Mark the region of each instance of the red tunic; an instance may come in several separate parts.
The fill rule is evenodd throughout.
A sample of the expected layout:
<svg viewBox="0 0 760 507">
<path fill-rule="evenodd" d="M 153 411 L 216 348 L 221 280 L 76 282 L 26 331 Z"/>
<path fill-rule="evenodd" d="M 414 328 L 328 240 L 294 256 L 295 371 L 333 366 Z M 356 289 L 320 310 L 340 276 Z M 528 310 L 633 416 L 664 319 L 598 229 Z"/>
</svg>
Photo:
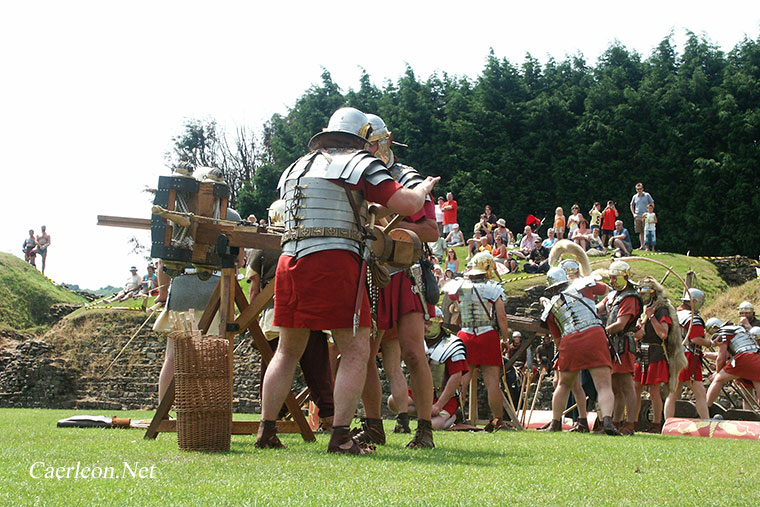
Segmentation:
<svg viewBox="0 0 760 507">
<path fill-rule="evenodd" d="M 502 366 L 502 360 L 499 336 L 496 330 L 493 329 L 482 334 L 471 334 L 460 330 L 457 335 L 465 343 L 467 350 L 467 360 L 468 364 L 478 367 L 484 365 Z"/>
<path fill-rule="evenodd" d="M 634 372 L 634 381 L 644 385 L 653 385 L 663 383 L 669 381 L 669 369 L 667 360 L 664 359 L 651 363 L 646 367 L 646 372 L 638 362 L 636 362 Z M 670 317 L 666 315 L 662 315 L 660 322 L 668 325 L 668 326 L 672 325 L 672 321 Z M 650 344 L 650 347 L 654 347 L 659 346 L 659 344 Z"/>
<path fill-rule="evenodd" d="M 278 263 L 275 280 L 274 325 L 287 328 L 303 328 L 315 330 L 352 328 L 356 293 L 359 281 L 360 260 L 357 255 L 346 250 L 326 250 L 307 255 L 296 260 L 290 256 L 282 255 Z M 352 189 L 361 191 L 367 200 L 386 205 L 388 200 L 401 186 L 395 181 L 387 180 L 377 186 L 369 185 L 363 180 Z M 364 291 L 360 322 L 360 327 L 367 327 L 371 326 L 369 300 L 365 287 Z"/>
<path fill-rule="evenodd" d="M 446 375 L 447 382 L 450 377 L 458 372 L 462 372 L 463 374 L 469 371 L 466 361 L 455 361 L 447 360 L 446 365 L 447 377 Z M 450 416 L 455 414 L 459 406 L 459 401 L 457 396 L 453 395 L 441 409 L 446 411 Z M 408 391 L 409 397 L 413 399 L 411 387 Z M 434 403 L 438 401 L 438 398 L 434 398 Z"/>
<path fill-rule="evenodd" d="M 612 370 L 612 374 L 634 374 L 634 369 L 635 357 L 632 351 L 626 350 L 627 351 L 620 355 L 620 363 L 613 362 Z M 640 305 L 638 301 L 635 297 L 627 297 L 622 300 L 618 313 L 618 317 L 625 315 L 630 315 L 630 318 L 635 320 L 640 313 Z M 603 303 L 606 303 L 606 297 Z"/>
<path fill-rule="evenodd" d="M 423 313 L 422 303 L 419 296 L 412 292 L 412 281 L 403 271 L 393 275 L 389 284 L 379 292 L 379 297 L 377 321 L 377 327 L 381 330 L 387 330 L 393 327 L 403 315 L 414 312 Z M 435 220 L 435 212 L 432 200 L 426 200 L 425 204 L 421 210 L 414 215 L 405 218 L 405 221 L 414 223 L 429 219 Z M 427 305 L 428 315 L 435 315 L 435 305 Z M 383 342 L 392 339 L 384 337 Z"/>
<path fill-rule="evenodd" d="M 575 371 L 600 367 L 612 368 L 612 361 L 610 355 L 607 338 L 602 325 L 592 327 L 586 330 L 569 334 L 560 338 L 559 347 L 559 358 L 555 366 L 560 371 Z M 600 282 L 591 287 L 587 287 L 581 290 L 583 296 L 593 300 L 594 296 L 604 294 L 608 287 Z M 546 321 L 552 336 L 557 338 L 562 335 L 551 313 Z"/>
<path fill-rule="evenodd" d="M 695 354 L 691 352 L 685 352 L 688 364 L 679 374 L 678 382 L 685 382 L 693 380 L 698 381 L 703 381 L 702 365 L 701 360 L 701 350 L 699 354 Z M 704 338 L 705 335 L 704 326 L 696 324 L 692 326 L 689 336 L 690 341 L 695 341 L 692 339 L 699 337 Z"/>
<path fill-rule="evenodd" d="M 737 354 L 734 358 L 734 366 L 731 365 L 731 361 L 727 361 L 727 362 L 723 369 L 729 374 L 751 381 L 760 381 L 760 353 L 745 352 Z"/>
</svg>

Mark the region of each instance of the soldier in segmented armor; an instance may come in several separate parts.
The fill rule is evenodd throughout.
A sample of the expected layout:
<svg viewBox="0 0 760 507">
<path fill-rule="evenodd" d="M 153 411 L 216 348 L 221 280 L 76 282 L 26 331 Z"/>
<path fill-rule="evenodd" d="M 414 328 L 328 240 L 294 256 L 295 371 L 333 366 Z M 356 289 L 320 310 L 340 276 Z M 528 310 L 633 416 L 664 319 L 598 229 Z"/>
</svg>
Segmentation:
<svg viewBox="0 0 760 507">
<path fill-rule="evenodd" d="M 629 281 L 630 273 L 630 268 L 628 264 L 622 261 L 615 261 L 609 266 L 610 284 L 613 289 L 598 306 L 599 312 L 606 311 L 606 330 L 619 361 L 613 362 L 612 371 L 612 388 L 615 395 L 615 403 L 614 416 L 615 424 L 622 429 L 622 434 L 632 434 L 636 424 L 637 400 L 633 378 L 635 357 L 634 352 L 635 348 L 633 336 L 633 329 L 641 312 L 641 303 L 637 292 Z"/>
<path fill-rule="evenodd" d="M 738 325 L 726 324 L 716 318 L 711 318 L 706 324 L 706 333 L 717 336 L 713 341 L 719 345 L 717 364 L 717 372 L 707 392 L 707 402 L 708 408 L 717 399 L 724 384 L 732 380 L 741 379 L 752 382 L 756 393 L 760 393 L 760 347 L 754 337 L 742 326 Z"/>
<path fill-rule="evenodd" d="M 506 337 L 508 325 L 504 304 L 505 295 L 501 286 L 489 280 L 495 267 L 492 255 L 487 252 L 480 252 L 473 257 L 468 264 L 470 268 L 465 274 L 465 278 L 450 282 L 444 288 L 450 299 L 458 302 L 461 328 L 457 335 L 467 347 L 467 359 L 470 370 L 463 380 L 463 385 L 467 385 L 470 381 L 477 381 L 477 377 L 472 378 L 472 374 L 477 368 L 481 369 L 488 394 L 488 403 L 494 417 L 486 426 L 486 431 L 495 431 L 506 427 L 502 419 L 503 409 L 500 381 L 502 361 L 499 332 Z"/>
<path fill-rule="evenodd" d="M 255 446 L 263 448 L 283 446 L 276 434 L 275 418 L 291 386 L 296 363 L 303 353 L 311 329 L 330 329 L 342 358 L 335 382 L 334 394 L 335 402 L 334 425 L 327 452 L 365 454 L 372 449 L 354 440 L 349 433 L 349 424 L 354 415 L 363 384 L 369 352 L 370 309 L 365 280 L 369 236 L 365 228 L 368 200 L 379 203 L 404 216 L 416 213 L 439 179 L 428 178 L 413 189 L 406 189 L 394 181 L 384 164 L 364 149 L 372 129 L 365 114 L 353 108 L 341 108 L 333 114 L 326 129 L 314 136 L 309 143 L 310 152 L 295 162 L 284 171 L 279 183 L 280 196 L 287 203 L 286 230 L 282 239 L 283 252 L 278 262 L 275 280 L 274 325 L 280 327 L 280 343 L 267 371 L 262 388 L 262 420 Z"/>
<path fill-rule="evenodd" d="M 558 344 L 559 356 L 556 367 L 559 373 L 558 383 L 552 399 L 553 420 L 546 431 L 561 431 L 561 417 L 570 392 L 575 384 L 580 371 L 586 369 L 590 372 L 597 390 L 603 430 L 609 435 L 621 435 L 612 422 L 612 413 L 614 401 L 610 374 L 612 366 L 607 337 L 594 305 L 594 297 L 604 295 L 609 289 L 606 285 L 591 278 L 581 278 L 570 282 L 566 271 L 559 267 L 552 267 L 547 274 L 547 281 L 552 298 L 548 300 L 542 300 L 544 307 L 541 319 L 546 322 L 553 337 Z"/>
<path fill-rule="evenodd" d="M 443 315 L 440 309 L 436 308 L 436 316 L 425 322 L 426 332 L 425 336 L 427 357 L 432 375 L 434 392 L 434 396 L 432 425 L 435 430 L 445 430 L 454 424 L 459 404 L 458 389 L 461 383 L 462 375 L 468 371 L 466 356 L 466 347 L 460 338 L 450 334 L 442 327 Z M 408 396 L 406 402 L 411 413 L 415 412 L 415 402 L 412 396 Z M 390 408 L 396 404 L 392 394 L 388 401 Z"/>
<path fill-rule="evenodd" d="M 422 294 L 413 292 L 414 285 L 421 286 L 421 281 L 417 283 L 411 270 L 389 267 L 390 283 L 379 291 L 377 318 L 378 338 L 372 345 L 362 399 L 365 415 L 357 438 L 362 442 L 384 444 L 386 440 L 381 418 L 382 391 L 375 359 L 380 346 L 382 350 L 383 363 L 396 403 L 393 408 L 398 414 L 398 422 L 395 432 L 410 432 L 406 403 L 407 384 L 400 365 L 402 357 L 410 372 L 410 383 L 415 402 L 418 419 L 417 431 L 408 448 L 434 447 L 431 422 L 433 401 L 431 373 L 425 356 L 424 335 L 424 320 L 434 314 L 435 307 L 423 301 Z M 369 136 L 368 150 L 385 163 L 395 181 L 408 189 L 415 189 L 425 178 L 414 168 L 398 163 L 391 148 L 392 134 L 378 115 L 367 114 L 373 132 Z M 428 195 L 421 210 L 405 218 L 397 227 L 415 232 L 422 242 L 433 242 L 439 237 L 432 197 Z"/>
<path fill-rule="evenodd" d="M 691 287 L 686 295 L 682 298 L 682 302 L 677 311 L 678 320 L 684 336 L 689 335 L 684 345 L 684 350 L 688 364 L 679 374 L 678 381 L 678 388 L 669 394 L 665 402 L 664 413 L 665 420 L 675 415 L 676 402 L 680 396 L 683 383 L 687 384 L 694 394 L 696 408 L 700 418 L 705 419 L 709 418 L 709 413 L 706 402 L 706 390 L 703 383 L 702 362 L 703 355 L 702 347 L 712 347 L 712 342 L 705 337 L 705 324 L 698 312 L 705 300 L 705 295 L 703 291 Z"/>
</svg>

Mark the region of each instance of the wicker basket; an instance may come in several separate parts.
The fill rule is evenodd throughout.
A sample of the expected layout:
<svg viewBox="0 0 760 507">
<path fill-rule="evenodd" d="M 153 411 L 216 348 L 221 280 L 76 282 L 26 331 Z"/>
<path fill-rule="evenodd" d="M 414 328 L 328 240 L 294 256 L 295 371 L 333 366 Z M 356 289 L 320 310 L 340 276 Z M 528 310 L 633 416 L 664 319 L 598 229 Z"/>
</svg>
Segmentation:
<svg viewBox="0 0 760 507">
<path fill-rule="evenodd" d="M 177 425 L 178 445 L 180 450 L 201 451 L 226 451 L 230 450 L 232 412 L 232 397 L 229 372 L 229 341 L 223 338 L 177 333 L 173 333 L 176 351 L 175 364 L 175 403 L 177 415 Z"/>
</svg>

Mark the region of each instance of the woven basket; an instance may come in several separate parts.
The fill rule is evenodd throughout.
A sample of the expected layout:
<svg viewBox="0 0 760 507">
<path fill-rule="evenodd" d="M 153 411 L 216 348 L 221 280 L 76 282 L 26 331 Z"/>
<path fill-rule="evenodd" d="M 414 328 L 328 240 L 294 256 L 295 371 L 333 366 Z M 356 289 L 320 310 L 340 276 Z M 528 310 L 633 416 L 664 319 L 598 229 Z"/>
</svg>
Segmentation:
<svg viewBox="0 0 760 507">
<path fill-rule="evenodd" d="M 229 340 L 216 337 L 203 337 L 180 333 L 172 333 L 175 340 L 175 404 L 177 415 L 177 425 L 178 445 L 180 450 L 201 451 L 226 451 L 230 450 L 232 412 L 232 397 L 229 372 Z"/>
</svg>

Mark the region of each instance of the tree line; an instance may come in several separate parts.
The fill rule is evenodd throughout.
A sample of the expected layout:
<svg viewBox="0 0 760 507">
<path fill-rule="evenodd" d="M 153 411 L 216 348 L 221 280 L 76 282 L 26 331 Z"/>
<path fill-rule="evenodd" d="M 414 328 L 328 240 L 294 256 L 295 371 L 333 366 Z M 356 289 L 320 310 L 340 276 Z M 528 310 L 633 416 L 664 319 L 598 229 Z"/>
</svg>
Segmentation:
<svg viewBox="0 0 760 507">
<path fill-rule="evenodd" d="M 634 235 L 629 203 L 639 180 L 654 197 L 658 219 L 658 249 L 696 255 L 760 255 L 756 229 L 760 202 L 760 40 L 745 39 L 726 54 L 705 37 L 689 33 L 682 54 L 677 54 L 670 35 L 646 58 L 614 42 L 592 66 L 580 55 L 541 63 L 529 54 L 519 66 L 490 52 L 480 75 L 474 78 L 438 73 L 421 80 L 409 66 L 400 78 L 377 86 L 364 71 L 357 88 L 343 92 L 324 69 L 320 84 L 310 87 L 285 114 L 274 114 L 255 137 L 246 129 L 247 137 L 226 144 L 230 153 L 249 147 L 247 174 L 233 177 L 234 167 L 225 174 L 233 186 L 237 206 L 242 215 L 265 216 L 267 206 L 277 197 L 275 185 L 282 170 L 305 152 L 308 139 L 325 126 L 330 115 L 344 104 L 382 116 L 397 140 L 409 146 L 394 150 L 401 161 L 427 174 L 443 176 L 435 195 L 451 191 L 459 205 L 459 221 L 467 232 L 487 204 L 514 230 L 520 231 L 528 214 L 545 217 L 550 225 L 557 205 L 567 210 L 577 202 L 585 215 L 595 201 L 615 200 L 625 225 Z M 189 122 L 184 134 L 174 139 L 175 156 L 192 147 L 187 141 L 199 142 L 191 127 L 202 129 L 213 122 Z M 241 157 L 226 156 L 240 166 Z"/>
</svg>

